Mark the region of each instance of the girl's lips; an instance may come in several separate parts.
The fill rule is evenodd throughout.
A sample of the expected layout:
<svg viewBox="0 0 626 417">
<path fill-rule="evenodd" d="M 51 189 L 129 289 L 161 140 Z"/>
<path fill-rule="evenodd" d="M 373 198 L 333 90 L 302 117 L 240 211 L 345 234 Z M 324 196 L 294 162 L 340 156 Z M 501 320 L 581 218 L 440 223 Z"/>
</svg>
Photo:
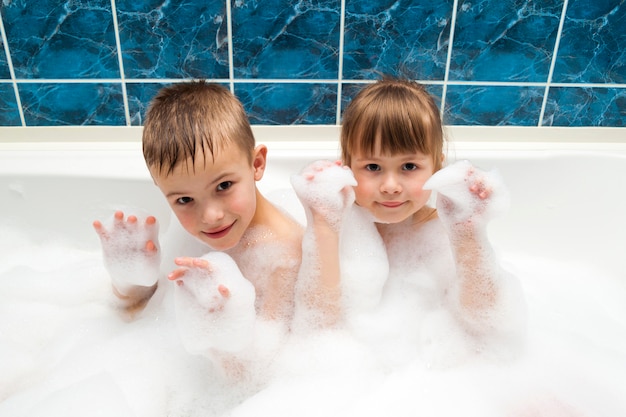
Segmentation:
<svg viewBox="0 0 626 417">
<path fill-rule="evenodd" d="M 209 232 L 202 232 L 203 234 L 212 239 L 218 239 L 226 235 L 231 229 L 234 223 L 230 225 L 218 230 Z"/>
<path fill-rule="evenodd" d="M 380 205 L 381 205 L 388 208 L 394 208 L 403 205 L 403 202 L 392 201 L 388 201 L 386 202 L 381 202 Z"/>
</svg>

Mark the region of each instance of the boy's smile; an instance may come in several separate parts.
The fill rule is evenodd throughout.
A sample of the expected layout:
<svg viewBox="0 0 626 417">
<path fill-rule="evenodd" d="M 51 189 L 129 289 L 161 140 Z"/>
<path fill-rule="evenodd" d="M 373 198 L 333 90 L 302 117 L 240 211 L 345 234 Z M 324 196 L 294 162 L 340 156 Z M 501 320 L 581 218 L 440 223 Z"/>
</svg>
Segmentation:
<svg viewBox="0 0 626 417">
<path fill-rule="evenodd" d="M 230 231 L 234 224 L 234 223 L 231 224 L 227 226 L 216 229 L 215 229 L 211 231 L 208 231 L 202 232 L 211 239 L 218 239 L 224 237 Z"/>
</svg>

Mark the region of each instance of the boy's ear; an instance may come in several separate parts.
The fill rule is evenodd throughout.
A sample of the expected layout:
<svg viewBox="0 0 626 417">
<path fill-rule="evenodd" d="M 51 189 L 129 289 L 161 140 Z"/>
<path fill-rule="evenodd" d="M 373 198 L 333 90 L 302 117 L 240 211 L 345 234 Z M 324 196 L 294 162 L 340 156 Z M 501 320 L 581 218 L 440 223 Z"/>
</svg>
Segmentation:
<svg viewBox="0 0 626 417">
<path fill-rule="evenodd" d="M 254 177 L 255 181 L 259 181 L 263 177 L 264 171 L 266 167 L 267 147 L 264 145 L 257 145 L 253 152 L 253 159 Z"/>
</svg>

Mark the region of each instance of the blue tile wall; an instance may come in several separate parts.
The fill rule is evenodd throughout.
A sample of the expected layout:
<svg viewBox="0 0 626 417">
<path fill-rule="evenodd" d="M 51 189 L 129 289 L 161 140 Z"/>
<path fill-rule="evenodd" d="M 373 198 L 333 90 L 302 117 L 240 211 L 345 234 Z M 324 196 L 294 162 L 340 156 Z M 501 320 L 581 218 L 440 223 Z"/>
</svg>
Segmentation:
<svg viewBox="0 0 626 417">
<path fill-rule="evenodd" d="M 340 33 L 340 0 L 323 0 L 297 1 L 271 0 L 245 1 L 237 0 L 232 3 L 232 36 L 234 77 L 245 79 L 338 79 Z M 286 102 L 286 107 L 292 103 Z"/>
<path fill-rule="evenodd" d="M 164 1 L 104 0 L 13 0 L 0 2 L 0 126 L 141 126 L 148 102 L 160 87 L 183 80 L 204 78 L 227 85 L 241 99 L 254 125 L 331 125 L 340 123 L 342 111 L 360 87 L 384 74 L 406 77 L 423 82 L 442 108 L 445 122 L 451 125 L 520 126 L 626 126 L 626 0 L 253 0 L 179 0 Z"/>
</svg>

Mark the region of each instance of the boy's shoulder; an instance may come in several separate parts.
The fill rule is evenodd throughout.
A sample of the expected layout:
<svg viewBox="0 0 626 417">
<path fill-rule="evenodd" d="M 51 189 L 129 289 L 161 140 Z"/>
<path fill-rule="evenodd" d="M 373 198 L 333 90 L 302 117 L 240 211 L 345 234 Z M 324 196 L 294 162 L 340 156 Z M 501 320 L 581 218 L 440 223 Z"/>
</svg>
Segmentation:
<svg viewBox="0 0 626 417">
<path fill-rule="evenodd" d="M 267 240 L 290 241 L 295 241 L 300 245 L 304 231 L 304 227 L 288 212 L 268 200 L 265 199 L 260 202 L 262 204 L 256 209 L 262 211 L 256 224 L 250 228 L 251 233 L 265 235 L 263 236 L 257 236 L 257 238 L 264 238 Z"/>
</svg>

